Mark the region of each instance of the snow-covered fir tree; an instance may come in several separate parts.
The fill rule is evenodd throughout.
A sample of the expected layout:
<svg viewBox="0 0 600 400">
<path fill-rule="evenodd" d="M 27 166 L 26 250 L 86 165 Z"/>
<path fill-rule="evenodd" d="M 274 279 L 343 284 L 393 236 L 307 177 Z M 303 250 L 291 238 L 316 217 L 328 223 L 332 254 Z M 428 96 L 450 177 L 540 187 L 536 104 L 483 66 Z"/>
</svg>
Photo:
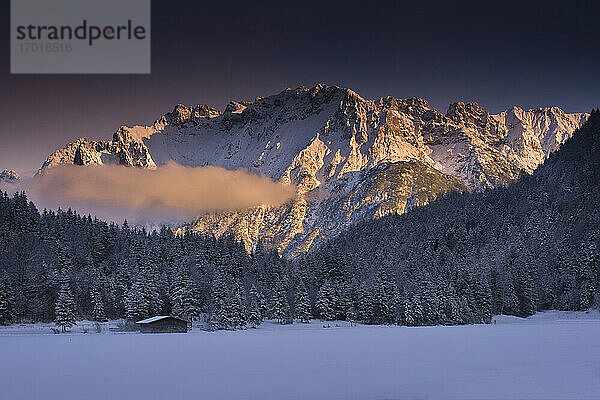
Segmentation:
<svg viewBox="0 0 600 400">
<path fill-rule="evenodd" d="M 323 320 L 330 321 L 335 319 L 335 308 L 336 298 L 334 290 L 330 282 L 326 280 L 321 287 L 318 293 L 317 297 L 316 306 L 319 316 Z"/>
<path fill-rule="evenodd" d="M 300 282 L 297 288 L 295 306 L 295 310 L 296 318 L 300 320 L 303 323 L 309 323 L 311 318 L 312 318 L 310 301 L 306 287 L 303 281 Z"/>
<path fill-rule="evenodd" d="M 140 257 L 141 261 L 138 265 L 142 279 L 141 284 L 141 292 L 148 306 L 148 315 L 157 315 L 162 314 L 163 304 L 161 293 L 161 283 L 163 280 L 161 279 L 157 263 L 153 260 L 158 259 L 158 255 L 144 255 Z"/>
<path fill-rule="evenodd" d="M 55 306 L 55 322 L 61 329 L 64 332 L 76 323 L 76 317 L 75 315 L 76 307 L 75 303 L 69 282 L 69 279 L 67 275 L 67 271 L 63 271 L 61 278 L 61 286 Z"/>
<path fill-rule="evenodd" d="M 140 280 L 136 280 L 132 286 L 127 293 L 125 300 L 126 315 L 129 320 L 136 321 L 144 319 L 150 316 L 148 303 L 146 298 L 142 292 L 142 284 Z"/>
<path fill-rule="evenodd" d="M 0 282 L 0 325 L 5 325 L 10 324 L 13 320 L 13 314 L 11 294 L 10 295 L 8 284 L 5 282 Z"/>
<path fill-rule="evenodd" d="M 240 328 L 246 328 L 246 311 L 244 305 L 245 301 L 243 291 L 239 282 L 236 282 L 231 293 L 231 304 L 230 308 L 231 314 L 230 319 L 231 317 L 231 327 L 235 329 Z"/>
<path fill-rule="evenodd" d="M 185 268 L 180 266 L 175 268 L 173 283 L 171 289 L 171 299 L 172 315 L 191 321 L 199 315 L 198 304 L 195 294 L 194 286 L 189 278 L 189 274 Z"/>
<path fill-rule="evenodd" d="M 261 319 L 261 321 L 268 317 L 268 308 L 266 299 L 265 295 L 261 292 L 258 292 L 258 303 Z"/>
<path fill-rule="evenodd" d="M 273 296 L 271 307 L 271 318 L 275 319 L 280 324 L 288 322 L 290 315 L 290 309 L 287 297 L 286 289 L 284 284 L 282 280 L 278 280 L 274 291 Z"/>
<path fill-rule="evenodd" d="M 219 265 L 215 268 L 213 284 L 212 290 L 213 294 L 214 309 L 213 313 L 214 317 L 214 327 L 217 329 L 229 329 L 233 327 L 232 307 L 231 305 L 230 288 L 228 282 L 227 274 L 224 267 Z"/>
<path fill-rule="evenodd" d="M 396 288 L 395 284 L 384 271 L 379 271 L 376 276 L 372 291 L 373 295 L 372 300 L 372 316 L 375 323 L 382 324 L 391 324 L 395 322 L 395 311 L 396 307 L 395 300 L 395 292 Z"/>
<path fill-rule="evenodd" d="M 94 288 L 91 293 L 91 297 L 93 305 L 93 321 L 103 322 L 107 321 L 107 318 L 105 312 L 102 298 L 98 289 Z"/>
<path fill-rule="evenodd" d="M 262 323 L 263 319 L 260 307 L 259 293 L 255 285 L 252 285 L 249 294 L 248 298 L 247 317 L 247 321 L 253 329 Z"/>
<path fill-rule="evenodd" d="M 358 291 L 358 303 L 356 312 L 357 320 L 365 322 L 371 321 L 373 313 L 372 310 L 372 304 L 371 291 L 367 288 L 365 284 L 362 284 Z"/>
</svg>

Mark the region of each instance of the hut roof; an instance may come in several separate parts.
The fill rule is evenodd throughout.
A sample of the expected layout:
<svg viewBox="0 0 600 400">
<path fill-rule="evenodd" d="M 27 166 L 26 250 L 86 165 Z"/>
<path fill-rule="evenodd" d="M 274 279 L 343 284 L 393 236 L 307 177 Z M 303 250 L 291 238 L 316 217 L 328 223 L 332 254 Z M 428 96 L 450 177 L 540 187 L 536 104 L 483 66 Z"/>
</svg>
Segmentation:
<svg viewBox="0 0 600 400">
<path fill-rule="evenodd" d="M 184 320 L 184 319 L 172 316 L 156 316 L 135 322 L 138 324 L 147 324 L 155 322 L 161 320 L 170 318 L 182 321 L 187 323 L 189 321 Z"/>
</svg>

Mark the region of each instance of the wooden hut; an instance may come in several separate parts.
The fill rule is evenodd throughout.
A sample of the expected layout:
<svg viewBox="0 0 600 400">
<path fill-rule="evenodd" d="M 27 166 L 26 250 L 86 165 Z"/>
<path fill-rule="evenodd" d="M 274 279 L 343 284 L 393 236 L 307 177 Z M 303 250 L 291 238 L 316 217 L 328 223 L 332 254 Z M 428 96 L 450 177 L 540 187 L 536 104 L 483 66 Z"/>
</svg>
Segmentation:
<svg viewBox="0 0 600 400">
<path fill-rule="evenodd" d="M 139 326 L 142 333 L 187 333 L 188 321 L 177 317 L 169 316 L 156 316 L 136 322 Z"/>
</svg>

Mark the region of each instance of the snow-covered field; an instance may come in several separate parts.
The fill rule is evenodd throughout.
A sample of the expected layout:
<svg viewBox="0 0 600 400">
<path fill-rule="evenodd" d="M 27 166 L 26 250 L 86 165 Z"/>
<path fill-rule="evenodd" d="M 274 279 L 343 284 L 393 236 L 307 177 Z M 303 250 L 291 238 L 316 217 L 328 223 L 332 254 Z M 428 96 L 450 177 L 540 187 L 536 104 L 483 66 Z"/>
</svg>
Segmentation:
<svg viewBox="0 0 600 400">
<path fill-rule="evenodd" d="M 152 334 L 103 332 L 97 335 L 91 322 L 88 334 L 77 333 L 53 335 L 47 325 L 4 327 L 0 329 L 0 399 L 352 399 L 600 399 L 600 313 L 545 312 L 524 320 L 513 317 L 496 317 L 497 323 L 483 326 L 437 327 L 418 327 L 349 326 L 343 322 L 325 330 L 317 320 L 309 325 L 280 326 L 267 322 L 257 329 L 212 333 L 196 330 L 187 334 Z"/>
</svg>

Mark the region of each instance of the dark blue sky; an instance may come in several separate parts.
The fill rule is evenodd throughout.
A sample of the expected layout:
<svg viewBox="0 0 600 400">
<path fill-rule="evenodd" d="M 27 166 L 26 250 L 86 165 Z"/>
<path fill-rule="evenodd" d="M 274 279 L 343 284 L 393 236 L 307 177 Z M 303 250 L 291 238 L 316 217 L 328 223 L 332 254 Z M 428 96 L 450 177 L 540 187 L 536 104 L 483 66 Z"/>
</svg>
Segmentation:
<svg viewBox="0 0 600 400">
<path fill-rule="evenodd" d="M 0 10 L 5 31 L 0 46 L 3 61 L 0 67 L 1 104 L 0 109 L 0 168 L 14 168 L 21 171 L 37 168 L 51 151 L 78 137 L 108 138 L 119 125 L 151 122 L 178 103 L 210 105 L 222 109 L 230 99 L 250 99 L 279 92 L 285 88 L 322 82 L 351 88 L 367 99 L 385 96 L 425 98 L 443 113 L 451 101 L 477 101 L 491 112 L 497 112 L 516 104 L 526 108 L 556 105 L 568 111 L 586 111 L 600 104 L 600 2 L 589 1 L 411 2 L 289 2 L 215 2 L 209 5 L 201 1 L 152 1 L 152 75 L 9 75 L 9 1 L 4 1 Z"/>
</svg>

